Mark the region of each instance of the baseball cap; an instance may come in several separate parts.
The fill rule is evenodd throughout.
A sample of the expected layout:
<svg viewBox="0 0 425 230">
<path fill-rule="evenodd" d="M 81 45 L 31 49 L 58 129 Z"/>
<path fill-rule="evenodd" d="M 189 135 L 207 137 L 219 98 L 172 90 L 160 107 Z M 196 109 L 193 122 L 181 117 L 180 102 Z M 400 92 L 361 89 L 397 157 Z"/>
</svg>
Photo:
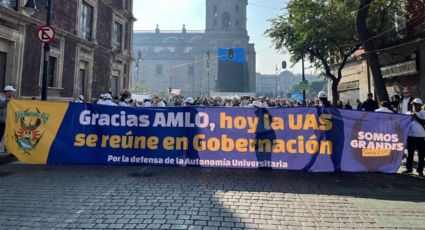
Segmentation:
<svg viewBox="0 0 425 230">
<path fill-rule="evenodd" d="M 416 104 L 423 105 L 423 101 L 421 99 L 417 98 L 415 98 L 412 102 L 411 104 Z"/>
<path fill-rule="evenodd" d="M 322 91 L 320 91 L 318 95 L 319 98 L 327 98 L 327 96 L 326 92 Z"/>
<path fill-rule="evenodd" d="M 191 97 L 189 97 L 185 99 L 184 102 L 185 103 L 193 104 L 194 103 L 194 99 Z"/>
<path fill-rule="evenodd" d="M 5 86 L 4 91 L 11 91 L 15 92 L 16 90 L 12 87 L 14 86 L 7 85 L 9 86 Z"/>
<path fill-rule="evenodd" d="M 84 100 L 84 96 L 83 95 L 79 95 L 79 99 L 82 100 Z"/>
<path fill-rule="evenodd" d="M 109 93 L 105 93 L 107 94 L 104 94 L 104 99 L 109 100 L 113 99 L 112 98 L 112 97 Z"/>
</svg>

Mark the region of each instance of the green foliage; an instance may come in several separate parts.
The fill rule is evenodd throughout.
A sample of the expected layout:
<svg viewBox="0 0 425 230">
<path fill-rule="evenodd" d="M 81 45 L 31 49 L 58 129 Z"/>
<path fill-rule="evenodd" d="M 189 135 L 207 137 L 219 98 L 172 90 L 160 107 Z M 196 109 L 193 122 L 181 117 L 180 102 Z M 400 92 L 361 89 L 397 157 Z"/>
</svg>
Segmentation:
<svg viewBox="0 0 425 230">
<path fill-rule="evenodd" d="M 395 37 L 390 35 L 393 35 L 395 31 L 395 27 L 400 21 L 404 21 L 406 17 L 405 12 L 405 6 L 402 0 L 373 0 L 370 6 L 369 12 L 367 20 L 367 26 L 371 35 L 379 40 L 385 38 L 388 40 L 394 39 Z"/>
<path fill-rule="evenodd" d="M 309 98 L 313 98 L 317 96 L 320 91 L 327 91 L 327 81 L 311 81 L 313 82 L 309 82 L 309 88 L 310 89 L 306 90 L 306 97 Z M 293 94 L 291 93 L 302 92 L 300 89 L 299 84 L 293 84 L 291 87 L 290 91 L 289 89 L 289 95 Z"/>
<path fill-rule="evenodd" d="M 308 58 L 313 65 L 319 69 L 323 69 L 323 75 L 332 80 L 332 95 L 334 105 L 339 98 L 337 87 L 342 76 L 342 70 L 345 66 L 350 56 L 362 46 L 356 30 L 356 20 L 359 4 L 361 0 L 289 0 L 287 7 L 287 13 L 271 20 L 273 26 L 264 33 L 272 39 L 275 49 L 285 52 L 289 52 L 293 63 L 298 62 L 304 58 Z M 384 37 L 390 35 L 394 28 L 396 17 L 392 15 L 402 15 L 400 12 L 403 1 L 397 0 L 372 0 L 367 21 L 374 42 L 381 44 L 388 42 Z"/>
<path fill-rule="evenodd" d="M 287 7 L 287 13 L 271 20 L 273 26 L 264 33 L 272 39 L 276 49 L 285 52 L 289 52 L 293 63 L 299 62 L 303 57 L 307 57 L 317 68 L 326 68 L 325 63 L 330 66 L 341 62 L 346 55 L 350 55 L 358 48 L 360 43 L 356 31 L 356 18 L 359 4 L 359 0 L 289 0 Z M 371 7 L 368 19 L 368 23 L 371 34 L 380 38 L 389 34 L 394 27 L 396 19 L 395 15 L 401 15 L 402 5 L 400 0 L 374 0 Z M 325 70 L 325 75 L 332 78 Z"/>
<path fill-rule="evenodd" d="M 133 87 L 130 90 L 131 93 L 144 93 L 142 94 L 150 93 L 150 91 L 148 87 L 142 85 L 138 82 L 136 83 L 135 83 Z"/>
<path fill-rule="evenodd" d="M 288 51 L 291 55 L 291 62 L 299 62 L 303 57 L 307 57 L 317 67 L 323 67 L 324 61 L 330 64 L 332 57 L 341 57 L 352 51 L 357 45 L 357 39 L 355 25 L 356 16 L 352 11 L 356 8 L 358 4 L 356 0 L 291 0 L 288 4 L 286 15 L 280 16 L 272 20 L 272 27 L 266 31 L 266 35 L 272 38 L 276 49 L 283 51 Z"/>
<path fill-rule="evenodd" d="M 156 95 L 167 100 L 170 98 L 168 97 L 170 97 L 168 92 L 160 91 L 162 92 L 160 92 Z"/>
</svg>

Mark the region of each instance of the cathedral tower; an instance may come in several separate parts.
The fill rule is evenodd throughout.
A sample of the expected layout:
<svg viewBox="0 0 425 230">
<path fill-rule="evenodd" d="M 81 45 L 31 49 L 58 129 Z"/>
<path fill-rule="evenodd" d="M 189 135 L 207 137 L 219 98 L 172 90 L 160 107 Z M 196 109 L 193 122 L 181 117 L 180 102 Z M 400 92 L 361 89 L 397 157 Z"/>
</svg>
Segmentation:
<svg viewBox="0 0 425 230">
<path fill-rule="evenodd" d="M 206 33 L 214 33 L 221 32 L 232 33 L 247 34 L 246 24 L 247 20 L 247 0 L 206 0 Z"/>
<path fill-rule="evenodd" d="M 211 68 L 210 73 L 214 78 L 208 78 L 209 85 L 213 85 L 216 92 L 227 92 L 231 91 L 240 92 L 255 92 L 255 82 L 256 66 L 255 49 L 254 44 L 250 43 L 247 28 L 247 14 L 248 0 L 206 0 L 206 20 L 205 39 L 208 44 L 206 48 L 214 54 L 213 57 L 218 57 L 211 60 Z M 219 54 L 216 53 L 219 48 L 242 48 L 244 51 L 244 56 L 245 62 L 240 66 L 236 63 L 219 62 Z"/>
</svg>

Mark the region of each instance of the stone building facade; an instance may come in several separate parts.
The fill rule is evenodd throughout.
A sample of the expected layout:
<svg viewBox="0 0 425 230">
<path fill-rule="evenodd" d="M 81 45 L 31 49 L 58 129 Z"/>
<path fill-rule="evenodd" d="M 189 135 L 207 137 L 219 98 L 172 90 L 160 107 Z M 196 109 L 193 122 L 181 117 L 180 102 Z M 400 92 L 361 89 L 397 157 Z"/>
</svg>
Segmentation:
<svg viewBox="0 0 425 230">
<path fill-rule="evenodd" d="M 215 90 L 217 85 L 219 60 L 218 53 L 218 48 L 243 48 L 245 52 L 245 59 L 248 70 L 248 92 L 255 92 L 255 77 L 256 71 L 255 66 L 256 60 L 254 44 L 249 43 L 249 38 L 246 26 L 247 19 L 246 12 L 248 0 L 206 0 L 206 24 L 205 31 L 191 31 L 186 29 L 184 25 L 181 31 L 163 31 L 158 27 L 153 31 L 136 31 L 134 34 L 133 53 L 137 54 L 133 72 L 133 84 L 139 84 L 147 89 L 152 93 L 168 92 L 169 88 L 181 89 L 181 95 L 194 97 L 216 95 Z"/>
<path fill-rule="evenodd" d="M 131 72 L 132 50 L 132 35 L 134 18 L 132 11 L 132 0 L 52 0 L 52 24 L 56 32 L 56 38 L 51 44 L 48 72 L 48 100 L 70 100 L 82 94 L 88 99 L 96 97 L 101 93 L 110 91 L 114 94 L 118 94 L 124 89 L 128 89 Z M 17 96 L 27 98 L 40 96 L 43 70 L 43 47 L 35 37 L 37 28 L 45 24 L 47 12 L 44 5 L 46 1 L 36 1 L 37 12 L 31 16 L 26 14 L 23 10 L 27 0 L 9 0 L 0 2 L 0 87 L 7 85 L 13 85 L 17 90 Z"/>
</svg>

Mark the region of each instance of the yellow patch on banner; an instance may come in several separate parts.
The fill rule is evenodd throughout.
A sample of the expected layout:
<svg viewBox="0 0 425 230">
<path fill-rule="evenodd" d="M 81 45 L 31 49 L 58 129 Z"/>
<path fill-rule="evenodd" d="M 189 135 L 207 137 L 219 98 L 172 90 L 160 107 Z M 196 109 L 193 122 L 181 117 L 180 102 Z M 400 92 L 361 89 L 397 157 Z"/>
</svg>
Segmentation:
<svg viewBox="0 0 425 230">
<path fill-rule="evenodd" d="M 391 153 L 391 149 L 362 149 L 362 156 L 365 157 L 382 157 L 389 156 Z"/>
<path fill-rule="evenodd" d="M 11 100 L 7 106 L 7 113 L 5 139 L 7 150 L 14 155 L 21 161 L 25 163 L 38 164 L 46 164 L 50 149 L 59 129 L 69 105 L 67 102 L 50 102 L 31 100 Z"/>
</svg>

